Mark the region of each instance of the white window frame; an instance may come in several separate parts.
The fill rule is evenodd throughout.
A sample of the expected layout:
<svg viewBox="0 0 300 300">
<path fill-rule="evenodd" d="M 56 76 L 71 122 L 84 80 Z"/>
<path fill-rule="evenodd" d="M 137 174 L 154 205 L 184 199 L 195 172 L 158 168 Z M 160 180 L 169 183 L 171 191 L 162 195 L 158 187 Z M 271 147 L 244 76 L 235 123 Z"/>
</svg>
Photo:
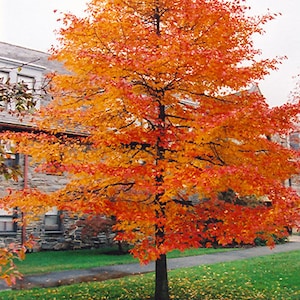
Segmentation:
<svg viewBox="0 0 300 300">
<path fill-rule="evenodd" d="M 9 140 L 0 140 L 0 145 L 2 148 L 4 152 L 4 154 L 2 154 L 4 161 L 5 164 L 9 167 L 17 166 L 19 163 L 19 154 L 14 151 L 15 144 L 13 141 Z"/>
<path fill-rule="evenodd" d="M 45 232 L 60 232 L 61 230 L 61 216 L 60 211 L 56 208 L 58 207 L 52 207 L 50 210 L 45 213 L 44 220 Z"/>
<path fill-rule="evenodd" d="M 16 233 L 17 229 L 17 227 L 15 209 L 0 209 L 0 234 L 12 233 Z"/>
<path fill-rule="evenodd" d="M 3 83 L 7 83 L 10 77 L 10 76 L 9 72 L 0 70 L 0 82 L 2 81 Z M 0 110 L 2 109 L 6 110 L 4 109 L 7 109 L 7 103 L 5 103 L 1 101 L 0 104 Z"/>
</svg>

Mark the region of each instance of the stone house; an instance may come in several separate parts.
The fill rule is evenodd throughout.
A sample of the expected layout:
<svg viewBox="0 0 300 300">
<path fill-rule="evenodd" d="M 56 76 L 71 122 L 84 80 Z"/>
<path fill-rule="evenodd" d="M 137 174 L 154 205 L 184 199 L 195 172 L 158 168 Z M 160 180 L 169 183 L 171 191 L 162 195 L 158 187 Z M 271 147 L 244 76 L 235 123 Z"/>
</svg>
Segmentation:
<svg viewBox="0 0 300 300">
<path fill-rule="evenodd" d="M 36 250 L 49 249 L 84 248 L 85 247 L 96 247 L 107 241 L 106 236 L 102 235 L 92 240 L 87 239 L 81 240 L 81 229 L 76 224 L 77 218 L 73 216 L 70 218 L 66 212 L 62 213 L 54 207 L 43 215 L 35 222 L 25 225 L 20 225 L 24 222 L 15 222 L 17 219 L 22 221 L 23 213 L 16 208 L 6 211 L 0 207 L 0 246 L 14 242 L 23 243 L 27 239 L 29 235 L 34 236 L 36 241 Z M 48 60 L 49 54 L 1 42 L 0 43 L 0 78 L 5 81 L 9 79 L 11 83 L 19 82 L 23 82 L 27 84 L 28 88 L 32 90 L 35 97 L 37 109 L 42 105 L 46 105 L 51 100 L 50 96 L 45 94 L 43 87 L 45 83 L 45 74 L 55 71 L 60 72 L 64 71 L 63 67 L 57 62 Z M 10 166 L 19 165 L 22 175 L 19 181 L 7 180 L 0 174 L 0 198 L 5 195 L 7 188 L 22 189 L 27 187 L 39 189 L 46 192 L 51 192 L 56 190 L 66 184 L 66 178 L 62 175 L 38 173 L 34 171 L 34 167 L 30 165 L 30 156 L 14 153 L 13 154 L 11 142 L 2 140 L 1 143 L 7 154 L 4 162 Z M 17 116 L 8 113 L 7 109 L 4 104 L 0 102 L 0 131 L 17 131 L 19 132 L 30 131 L 34 128 L 29 118 L 24 117 L 21 121 Z M 9 108 L 13 110 L 13 102 Z"/>
</svg>

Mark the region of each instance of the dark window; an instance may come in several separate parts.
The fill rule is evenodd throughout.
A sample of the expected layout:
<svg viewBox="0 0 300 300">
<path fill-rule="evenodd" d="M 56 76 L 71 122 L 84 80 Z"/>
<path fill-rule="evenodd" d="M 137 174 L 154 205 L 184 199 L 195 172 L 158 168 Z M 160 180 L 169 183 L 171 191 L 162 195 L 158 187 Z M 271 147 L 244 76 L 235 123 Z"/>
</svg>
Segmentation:
<svg viewBox="0 0 300 300">
<path fill-rule="evenodd" d="M 4 162 L 5 165 L 10 168 L 15 167 L 17 167 L 19 164 L 19 154 L 17 153 L 15 154 L 13 154 L 5 157 Z"/>
<path fill-rule="evenodd" d="M 15 209 L 6 210 L 2 209 L 0 209 L 0 234 L 13 233 L 15 233 L 17 230 L 17 213 Z"/>
<path fill-rule="evenodd" d="M 48 232 L 56 232 L 61 231 L 62 227 L 61 216 L 60 210 L 59 212 L 56 207 L 53 207 L 52 209 L 45 214 L 44 224 L 45 226 L 45 231 Z"/>
</svg>

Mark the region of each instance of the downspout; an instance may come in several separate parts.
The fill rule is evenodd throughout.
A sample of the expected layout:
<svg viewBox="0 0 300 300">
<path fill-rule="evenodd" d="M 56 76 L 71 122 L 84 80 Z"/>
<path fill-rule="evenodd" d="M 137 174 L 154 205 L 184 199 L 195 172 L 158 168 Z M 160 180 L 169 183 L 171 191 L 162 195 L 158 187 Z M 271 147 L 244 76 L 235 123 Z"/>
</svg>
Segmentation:
<svg viewBox="0 0 300 300">
<path fill-rule="evenodd" d="M 29 164 L 28 155 L 26 155 L 28 154 L 24 155 L 24 184 L 23 188 L 26 189 L 28 188 L 28 168 Z"/>
<path fill-rule="evenodd" d="M 24 155 L 24 162 L 23 179 L 23 188 L 24 190 L 28 188 L 28 171 L 29 165 L 28 154 Z M 22 226 L 21 238 L 21 242 L 22 246 L 24 246 L 26 242 L 26 220 L 25 213 L 23 212 L 21 212 Z"/>
</svg>

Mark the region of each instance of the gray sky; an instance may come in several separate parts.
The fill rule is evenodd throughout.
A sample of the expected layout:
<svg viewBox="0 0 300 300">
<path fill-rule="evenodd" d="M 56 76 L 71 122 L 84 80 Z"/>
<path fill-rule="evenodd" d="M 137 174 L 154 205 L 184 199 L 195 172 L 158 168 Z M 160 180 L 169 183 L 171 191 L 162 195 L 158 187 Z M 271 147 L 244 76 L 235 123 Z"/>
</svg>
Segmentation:
<svg viewBox="0 0 300 300">
<path fill-rule="evenodd" d="M 295 78 L 300 72 L 300 0 L 246 0 L 246 3 L 252 7 L 251 13 L 256 14 L 265 14 L 269 8 L 271 12 L 281 12 L 283 15 L 272 21 L 265 26 L 266 33 L 262 36 L 258 36 L 254 37 L 256 48 L 262 49 L 264 57 L 272 58 L 278 56 L 287 56 L 288 58 L 279 66 L 279 70 L 266 77 L 259 85 L 269 104 L 273 106 L 285 103 L 288 99 L 289 94 L 296 86 L 297 79 Z M 54 10 L 65 12 L 71 12 L 77 15 L 82 15 L 85 8 L 86 0 L 0 0 L 0 41 L 14 44 L 38 50 L 45 51 L 49 50 L 52 44 L 56 44 L 54 30 L 59 28 L 60 23 L 56 21 L 59 16 Z"/>
</svg>

